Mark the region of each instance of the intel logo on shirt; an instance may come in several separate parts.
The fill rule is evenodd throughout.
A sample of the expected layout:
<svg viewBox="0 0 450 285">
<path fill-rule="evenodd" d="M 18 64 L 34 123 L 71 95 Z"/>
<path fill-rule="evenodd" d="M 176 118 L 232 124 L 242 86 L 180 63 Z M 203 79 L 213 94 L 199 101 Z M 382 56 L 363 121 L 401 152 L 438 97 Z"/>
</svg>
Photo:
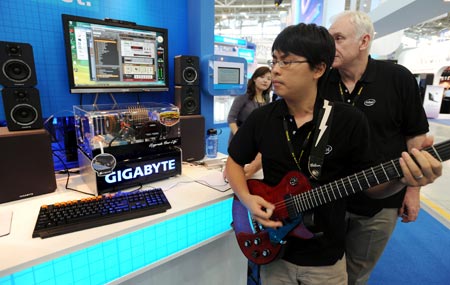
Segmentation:
<svg viewBox="0 0 450 285">
<path fill-rule="evenodd" d="M 368 107 L 373 106 L 376 102 L 376 100 L 374 99 L 368 99 L 364 101 L 364 105 Z"/>
</svg>

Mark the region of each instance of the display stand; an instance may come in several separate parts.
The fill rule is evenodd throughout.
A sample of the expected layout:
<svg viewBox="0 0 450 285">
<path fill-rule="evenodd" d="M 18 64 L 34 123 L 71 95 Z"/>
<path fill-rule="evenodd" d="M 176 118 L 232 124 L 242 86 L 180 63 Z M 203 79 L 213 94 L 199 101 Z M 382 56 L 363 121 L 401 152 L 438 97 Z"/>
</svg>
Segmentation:
<svg viewBox="0 0 450 285">
<path fill-rule="evenodd" d="M 32 238 L 32 234 L 39 209 L 41 205 L 77 199 L 88 196 L 76 192 L 65 190 L 65 177 L 57 180 L 58 188 L 56 192 L 20 201 L 2 204 L 2 208 L 13 210 L 14 214 L 10 234 L 0 238 L 2 253 L 0 257 L 0 285 L 25 284 L 131 284 L 197 284 L 245 284 L 247 273 L 246 259 L 239 249 L 231 227 L 231 215 L 232 191 L 221 192 L 200 184 L 194 181 L 216 170 L 207 170 L 204 166 L 183 165 L 183 175 L 149 184 L 143 187 L 159 187 L 163 189 L 172 207 L 167 212 L 44 239 Z M 74 176 L 69 183 L 70 187 L 82 190 L 86 190 L 81 178 Z"/>
<path fill-rule="evenodd" d="M 118 105 L 118 104 L 115 98 L 112 93 L 108 93 L 114 104 L 114 105 Z M 96 93 L 94 99 L 93 105 L 97 105 L 98 98 L 100 94 L 98 93 Z"/>
</svg>

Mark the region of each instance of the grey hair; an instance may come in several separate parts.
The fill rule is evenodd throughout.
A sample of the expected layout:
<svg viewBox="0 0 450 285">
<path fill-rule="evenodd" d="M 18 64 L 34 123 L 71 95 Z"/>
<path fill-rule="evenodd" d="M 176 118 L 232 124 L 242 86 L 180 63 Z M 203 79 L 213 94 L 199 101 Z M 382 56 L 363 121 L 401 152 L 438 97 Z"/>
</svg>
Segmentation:
<svg viewBox="0 0 450 285">
<path fill-rule="evenodd" d="M 332 17 L 331 22 L 333 23 L 339 19 L 349 17 L 350 22 L 352 23 L 355 29 L 355 35 L 357 39 L 361 38 L 365 34 L 369 34 L 371 39 L 369 44 L 371 45 L 375 35 L 373 22 L 367 14 L 361 11 L 351 11 L 347 10 L 336 15 Z"/>
</svg>

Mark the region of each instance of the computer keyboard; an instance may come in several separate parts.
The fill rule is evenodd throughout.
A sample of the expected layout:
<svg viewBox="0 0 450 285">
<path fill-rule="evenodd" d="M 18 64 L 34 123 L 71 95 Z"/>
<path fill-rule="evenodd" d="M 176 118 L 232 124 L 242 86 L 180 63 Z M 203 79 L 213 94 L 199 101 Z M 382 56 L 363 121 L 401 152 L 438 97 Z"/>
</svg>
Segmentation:
<svg viewBox="0 0 450 285">
<path fill-rule="evenodd" d="M 46 238 L 100 226 L 150 215 L 164 212 L 171 207 L 163 191 L 159 188 L 144 190 L 138 190 L 131 192 L 120 192 L 82 199 L 62 202 L 49 205 L 42 205 L 35 226 L 32 237 Z"/>
</svg>

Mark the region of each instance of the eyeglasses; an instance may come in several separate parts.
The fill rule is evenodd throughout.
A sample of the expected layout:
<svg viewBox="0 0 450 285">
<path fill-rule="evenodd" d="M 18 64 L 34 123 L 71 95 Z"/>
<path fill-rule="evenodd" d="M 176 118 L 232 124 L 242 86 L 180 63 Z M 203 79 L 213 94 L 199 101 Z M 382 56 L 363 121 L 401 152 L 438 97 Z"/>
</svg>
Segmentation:
<svg viewBox="0 0 450 285">
<path fill-rule="evenodd" d="M 306 63 L 310 62 L 308 60 L 290 61 L 280 60 L 282 61 L 271 60 L 273 61 L 268 61 L 268 64 L 272 69 L 277 63 L 280 68 L 290 67 L 289 66 L 293 63 Z"/>
</svg>

